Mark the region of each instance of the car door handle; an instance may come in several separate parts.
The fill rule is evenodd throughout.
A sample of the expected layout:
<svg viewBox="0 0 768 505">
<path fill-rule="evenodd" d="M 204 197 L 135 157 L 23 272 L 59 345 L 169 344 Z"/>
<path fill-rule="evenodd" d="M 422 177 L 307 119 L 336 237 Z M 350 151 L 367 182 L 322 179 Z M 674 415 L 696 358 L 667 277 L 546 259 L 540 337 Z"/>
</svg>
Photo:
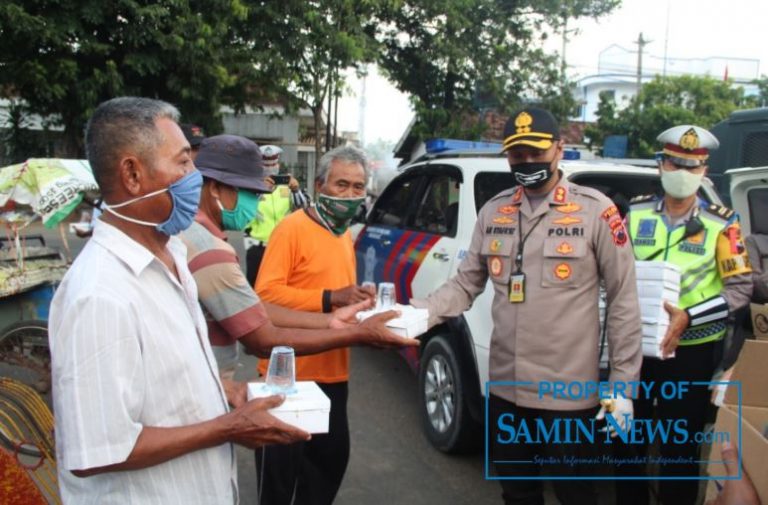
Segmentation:
<svg viewBox="0 0 768 505">
<path fill-rule="evenodd" d="M 450 257 L 449 254 L 445 253 L 438 252 L 434 252 L 432 256 L 433 256 L 434 259 L 445 262 L 449 261 Z"/>
</svg>

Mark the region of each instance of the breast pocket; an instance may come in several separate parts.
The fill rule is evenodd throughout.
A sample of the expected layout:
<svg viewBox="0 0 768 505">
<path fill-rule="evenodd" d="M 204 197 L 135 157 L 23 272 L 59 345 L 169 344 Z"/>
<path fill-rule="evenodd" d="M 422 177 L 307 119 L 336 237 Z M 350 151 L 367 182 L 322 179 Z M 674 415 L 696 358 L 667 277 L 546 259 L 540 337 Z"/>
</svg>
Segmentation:
<svg viewBox="0 0 768 505">
<path fill-rule="evenodd" d="M 547 238 L 544 243 L 543 252 L 544 258 L 542 266 L 542 287 L 549 288 L 572 288 L 580 285 L 586 274 L 586 264 L 587 244 L 584 238 Z"/>
<path fill-rule="evenodd" d="M 493 282 L 504 284 L 508 282 L 513 266 L 513 238 L 508 236 L 499 236 L 489 235 L 484 237 L 481 252 L 486 262 L 489 276 Z"/>
</svg>

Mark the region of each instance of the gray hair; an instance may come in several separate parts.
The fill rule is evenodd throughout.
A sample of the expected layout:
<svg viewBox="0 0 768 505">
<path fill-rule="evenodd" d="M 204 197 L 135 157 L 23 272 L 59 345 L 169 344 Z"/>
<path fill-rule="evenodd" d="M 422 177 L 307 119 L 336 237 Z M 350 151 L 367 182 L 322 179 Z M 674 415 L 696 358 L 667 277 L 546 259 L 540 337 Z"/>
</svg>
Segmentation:
<svg viewBox="0 0 768 505">
<path fill-rule="evenodd" d="M 180 114 L 174 106 L 164 101 L 139 97 L 119 97 L 104 102 L 99 105 L 88 122 L 85 133 L 86 154 L 95 178 L 104 196 L 112 192 L 116 175 L 115 164 L 119 158 L 120 154 L 128 150 L 152 167 L 156 149 L 164 140 L 154 124 L 158 119 L 165 118 L 178 122 Z"/>
<path fill-rule="evenodd" d="M 364 171 L 365 179 L 367 183 L 370 173 L 367 156 L 364 151 L 354 146 L 339 146 L 324 154 L 320 160 L 318 170 L 316 174 L 315 181 L 324 184 L 327 182 L 330 169 L 332 162 L 338 160 L 350 163 L 356 163 L 361 165 Z"/>
</svg>

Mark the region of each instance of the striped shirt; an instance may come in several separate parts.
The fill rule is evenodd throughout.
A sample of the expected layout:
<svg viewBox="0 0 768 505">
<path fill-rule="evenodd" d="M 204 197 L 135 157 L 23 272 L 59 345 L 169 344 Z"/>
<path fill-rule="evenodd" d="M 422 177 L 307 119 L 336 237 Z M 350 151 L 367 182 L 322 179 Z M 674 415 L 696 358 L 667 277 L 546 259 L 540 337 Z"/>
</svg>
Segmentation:
<svg viewBox="0 0 768 505">
<path fill-rule="evenodd" d="M 225 241 L 227 236 L 202 213 L 198 213 L 195 222 L 179 236 L 187 247 L 187 257 L 189 268 L 197 284 L 199 297 L 208 327 L 210 342 L 214 348 L 236 345 L 237 339 L 257 329 L 269 320 L 266 312 L 254 290 L 249 285 L 240 267 L 239 260 L 233 247 Z M 220 358 L 219 367 L 222 371 L 234 364 L 223 363 Z M 223 352 L 220 356 L 228 355 Z"/>
<path fill-rule="evenodd" d="M 166 245 L 174 260 L 180 281 L 148 250 L 110 224 L 97 222 L 93 235 L 64 278 L 52 301 L 49 325 L 59 485 L 63 503 L 90 504 L 134 503 L 149 504 L 223 504 L 236 502 L 237 492 L 234 452 L 231 444 L 200 450 L 148 468 L 104 473 L 85 478 L 76 478 L 69 470 L 94 468 L 124 462 L 133 449 L 143 427 L 178 427 L 202 422 L 223 415 L 228 409 L 208 340 L 204 319 L 197 300 L 197 291 L 186 262 L 186 248 L 173 236 Z"/>
</svg>

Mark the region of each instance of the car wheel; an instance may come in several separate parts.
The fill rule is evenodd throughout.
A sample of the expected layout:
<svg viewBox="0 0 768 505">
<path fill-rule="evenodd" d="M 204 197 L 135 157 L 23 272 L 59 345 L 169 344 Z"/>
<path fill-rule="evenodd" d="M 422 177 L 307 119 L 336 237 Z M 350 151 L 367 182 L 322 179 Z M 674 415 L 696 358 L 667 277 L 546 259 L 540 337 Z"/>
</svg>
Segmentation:
<svg viewBox="0 0 768 505">
<path fill-rule="evenodd" d="M 47 321 L 27 320 L 16 322 L 0 330 L 0 362 L 4 364 L 3 374 L 32 386 L 39 394 L 45 394 L 49 392 L 51 385 L 51 363 L 48 339 Z"/>
<path fill-rule="evenodd" d="M 428 342 L 420 360 L 419 381 L 423 423 L 427 438 L 438 450 L 449 453 L 463 452 L 475 447 L 481 439 L 481 432 L 469 413 L 464 395 L 464 381 L 456 354 L 445 338 L 438 336 Z"/>
</svg>

